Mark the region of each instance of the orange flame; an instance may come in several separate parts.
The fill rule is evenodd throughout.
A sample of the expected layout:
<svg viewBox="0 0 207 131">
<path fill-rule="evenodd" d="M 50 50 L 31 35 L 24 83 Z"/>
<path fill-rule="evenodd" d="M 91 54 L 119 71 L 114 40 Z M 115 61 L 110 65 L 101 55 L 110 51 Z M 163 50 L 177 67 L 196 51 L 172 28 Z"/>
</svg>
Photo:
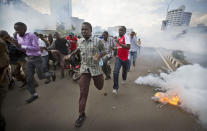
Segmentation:
<svg viewBox="0 0 207 131">
<path fill-rule="evenodd" d="M 168 104 L 166 103 L 168 103 L 172 105 L 176 105 L 175 106 L 180 104 L 180 100 L 178 96 L 176 95 L 168 95 L 167 93 L 157 92 L 158 93 L 154 93 L 156 94 L 154 95 L 157 100 L 158 101 L 162 103 Z"/>
</svg>

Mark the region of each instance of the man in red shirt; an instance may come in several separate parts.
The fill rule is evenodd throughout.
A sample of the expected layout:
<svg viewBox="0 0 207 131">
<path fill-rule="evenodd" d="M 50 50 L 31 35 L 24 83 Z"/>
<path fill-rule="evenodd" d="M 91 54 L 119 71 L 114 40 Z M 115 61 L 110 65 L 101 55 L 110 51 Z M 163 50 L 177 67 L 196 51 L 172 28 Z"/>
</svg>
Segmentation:
<svg viewBox="0 0 207 131">
<path fill-rule="evenodd" d="M 115 39 L 117 48 L 117 53 L 114 69 L 114 78 L 113 93 L 117 95 L 118 88 L 119 88 L 118 82 L 119 76 L 119 72 L 122 65 L 123 68 L 122 76 L 123 82 L 124 83 L 126 82 L 128 65 L 128 57 L 130 46 L 130 41 L 129 36 L 126 35 L 126 28 L 125 26 L 121 26 L 119 30 L 119 35 L 118 39 Z"/>
<path fill-rule="evenodd" d="M 69 51 L 70 50 L 72 52 L 76 49 L 77 45 L 77 39 L 74 35 L 73 33 L 69 33 L 69 35 L 64 38 L 70 43 Z"/>
<path fill-rule="evenodd" d="M 72 32 L 70 33 L 69 34 L 69 35 L 64 38 L 68 41 L 69 44 L 70 42 L 70 47 L 68 49 L 70 52 L 71 54 L 75 49 L 76 51 L 77 44 L 77 40 L 78 40 L 74 35 Z M 75 56 L 72 56 L 71 59 L 71 64 L 74 68 L 75 66 Z"/>
</svg>

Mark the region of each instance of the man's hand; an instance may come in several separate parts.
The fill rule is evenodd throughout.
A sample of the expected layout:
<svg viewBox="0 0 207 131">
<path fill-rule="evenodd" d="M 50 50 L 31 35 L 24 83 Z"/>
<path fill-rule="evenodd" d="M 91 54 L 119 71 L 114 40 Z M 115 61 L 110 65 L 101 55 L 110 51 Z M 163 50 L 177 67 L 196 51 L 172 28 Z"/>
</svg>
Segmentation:
<svg viewBox="0 0 207 131">
<path fill-rule="evenodd" d="M 65 55 L 64 60 L 70 60 L 71 59 L 71 55 L 70 54 L 66 56 Z"/>
<path fill-rule="evenodd" d="M 120 47 L 121 45 L 121 43 L 117 40 L 119 39 L 115 39 L 115 41 Z"/>
<path fill-rule="evenodd" d="M 111 51 L 112 50 L 115 50 L 116 48 L 117 47 L 110 46 Z"/>
<path fill-rule="evenodd" d="M 97 52 L 93 57 L 94 60 L 97 61 L 100 59 L 100 56 Z"/>
</svg>

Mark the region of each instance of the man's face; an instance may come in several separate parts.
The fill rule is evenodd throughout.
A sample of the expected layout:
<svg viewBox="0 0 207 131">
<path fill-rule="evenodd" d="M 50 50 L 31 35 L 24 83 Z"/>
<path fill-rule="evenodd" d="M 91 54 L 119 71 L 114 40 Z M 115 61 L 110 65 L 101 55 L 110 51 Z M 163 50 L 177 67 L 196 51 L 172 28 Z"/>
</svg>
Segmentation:
<svg viewBox="0 0 207 131">
<path fill-rule="evenodd" d="M 124 27 L 123 29 L 122 26 L 119 30 L 119 36 L 123 36 L 125 33 Z"/>
<path fill-rule="evenodd" d="M 59 34 L 56 32 L 54 35 L 54 36 L 57 40 L 59 38 Z"/>
<path fill-rule="evenodd" d="M 85 24 L 82 24 L 81 30 L 81 34 L 82 34 L 84 38 L 90 38 L 92 32 L 89 26 Z"/>
<path fill-rule="evenodd" d="M 24 26 L 19 25 L 15 25 L 14 28 L 17 34 L 19 34 L 20 37 L 23 37 L 26 31 L 26 27 Z"/>
<path fill-rule="evenodd" d="M 130 35 L 132 37 L 136 34 L 133 32 L 131 32 Z"/>
<path fill-rule="evenodd" d="M 73 35 L 69 35 L 70 39 L 74 38 L 73 37 Z"/>
<path fill-rule="evenodd" d="M 106 33 L 103 33 L 102 36 L 104 40 L 107 40 L 108 36 Z"/>
</svg>

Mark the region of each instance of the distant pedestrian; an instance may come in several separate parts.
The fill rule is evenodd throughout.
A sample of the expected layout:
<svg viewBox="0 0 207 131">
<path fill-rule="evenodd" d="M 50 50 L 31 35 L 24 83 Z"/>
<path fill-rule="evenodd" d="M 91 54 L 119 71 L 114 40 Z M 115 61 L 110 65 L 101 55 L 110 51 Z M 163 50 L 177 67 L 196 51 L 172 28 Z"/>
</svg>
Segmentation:
<svg viewBox="0 0 207 131">
<path fill-rule="evenodd" d="M 125 26 L 121 26 L 119 29 L 119 35 L 118 39 L 114 40 L 116 41 L 117 50 L 117 54 L 115 62 L 114 71 L 114 78 L 113 93 L 116 94 L 117 94 L 118 88 L 119 90 L 119 85 L 118 83 L 120 68 L 123 67 L 122 75 L 122 79 L 123 79 L 122 83 L 125 83 L 127 78 L 128 65 L 129 61 L 128 63 L 128 57 L 130 46 L 130 40 L 129 36 L 126 35 L 126 28 Z"/>
<path fill-rule="evenodd" d="M 141 41 L 139 37 L 138 42 L 138 49 L 140 55 L 141 52 Z"/>
<path fill-rule="evenodd" d="M 138 43 L 136 35 L 134 31 L 133 30 L 130 34 L 130 38 L 131 46 L 129 52 L 129 56 L 130 54 L 129 59 L 129 64 L 128 71 L 130 71 L 131 65 L 132 62 L 134 67 L 135 67 L 137 55 L 137 51 L 139 47 L 138 48 Z"/>
<path fill-rule="evenodd" d="M 81 76 L 79 80 L 80 93 L 79 104 L 79 116 L 75 123 L 76 128 L 77 127 L 80 127 L 83 123 L 86 117 L 85 113 L 85 109 L 88 95 L 89 91 L 89 87 L 91 78 L 94 80 L 94 84 L 97 89 L 100 90 L 103 88 L 104 82 L 104 78 L 103 78 L 101 66 L 99 65 L 99 61 L 106 53 L 104 47 L 104 45 L 100 39 L 96 37 L 92 37 L 92 27 L 90 23 L 86 22 L 82 23 L 81 32 L 83 36 L 78 42 L 78 46 L 76 50 L 64 58 L 67 59 L 71 59 L 71 55 L 72 56 L 80 52 L 81 58 L 81 66 L 80 70 Z"/>
</svg>

